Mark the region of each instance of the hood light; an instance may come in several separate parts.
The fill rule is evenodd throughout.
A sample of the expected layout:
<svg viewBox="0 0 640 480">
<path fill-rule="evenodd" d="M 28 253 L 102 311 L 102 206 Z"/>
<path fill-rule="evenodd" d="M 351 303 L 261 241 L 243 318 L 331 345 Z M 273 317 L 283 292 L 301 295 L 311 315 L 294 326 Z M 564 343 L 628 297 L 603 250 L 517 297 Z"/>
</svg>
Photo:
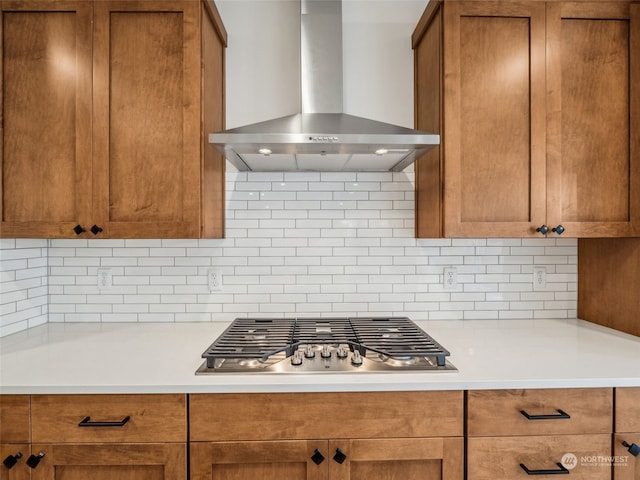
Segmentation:
<svg viewBox="0 0 640 480">
<path fill-rule="evenodd" d="M 272 150 L 268 148 L 261 148 L 258 150 L 260 154 L 262 154 L 266 156 L 269 156 L 272 152 Z"/>
<path fill-rule="evenodd" d="M 386 149 L 382 148 L 375 151 L 377 152 L 374 152 L 378 155 L 383 155 L 388 153 L 388 149 Z"/>
</svg>

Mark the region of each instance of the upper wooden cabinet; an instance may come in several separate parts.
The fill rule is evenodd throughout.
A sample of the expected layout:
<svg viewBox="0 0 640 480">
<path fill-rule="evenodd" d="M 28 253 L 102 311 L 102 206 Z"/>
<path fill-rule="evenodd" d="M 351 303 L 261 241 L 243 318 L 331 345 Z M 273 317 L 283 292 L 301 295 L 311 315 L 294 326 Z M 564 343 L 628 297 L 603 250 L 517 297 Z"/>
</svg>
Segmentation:
<svg viewBox="0 0 640 480">
<path fill-rule="evenodd" d="M 640 57 L 631 53 L 640 50 L 640 5 L 627 2 L 557 2 L 517 1 L 493 2 L 475 1 L 431 1 L 414 32 L 416 96 L 416 128 L 441 134 L 441 146 L 416 162 L 416 236 L 421 237 L 516 237 L 539 236 L 538 228 L 547 225 L 551 236 L 553 227 L 564 226 L 564 237 L 640 236 L 640 125 Z"/>
<path fill-rule="evenodd" d="M 2 113 L 2 189 L 0 193 L 2 237 L 31 237 L 190 238 L 223 236 L 224 208 L 224 160 L 206 141 L 206 134 L 224 127 L 224 51 L 227 35 L 212 1 L 34 1 L 2 1 L 3 84 Z"/>
</svg>

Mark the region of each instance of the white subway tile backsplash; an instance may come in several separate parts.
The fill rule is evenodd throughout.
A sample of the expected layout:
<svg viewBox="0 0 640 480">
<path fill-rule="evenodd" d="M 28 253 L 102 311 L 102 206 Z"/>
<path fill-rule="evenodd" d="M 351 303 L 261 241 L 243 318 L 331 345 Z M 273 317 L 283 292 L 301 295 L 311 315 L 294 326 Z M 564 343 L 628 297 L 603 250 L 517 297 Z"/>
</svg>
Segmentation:
<svg viewBox="0 0 640 480">
<path fill-rule="evenodd" d="M 576 316 L 577 240 L 564 238 L 510 239 L 414 239 L 414 172 L 322 172 L 228 172 L 227 176 L 226 239 L 58 240 L 0 239 L 0 337 L 46 322 L 228 321 L 238 316 L 408 315 L 417 320 L 475 319 L 502 320 L 541 318 L 570 318 Z M 209 293 L 206 276 L 212 265 L 223 269 L 223 291 Z M 454 266 L 458 268 L 458 288 L 452 292 L 443 290 L 443 267 Z M 547 289 L 533 292 L 532 267 L 536 265 L 547 267 Z M 97 291 L 97 268 L 112 268 L 113 288 Z"/>
</svg>

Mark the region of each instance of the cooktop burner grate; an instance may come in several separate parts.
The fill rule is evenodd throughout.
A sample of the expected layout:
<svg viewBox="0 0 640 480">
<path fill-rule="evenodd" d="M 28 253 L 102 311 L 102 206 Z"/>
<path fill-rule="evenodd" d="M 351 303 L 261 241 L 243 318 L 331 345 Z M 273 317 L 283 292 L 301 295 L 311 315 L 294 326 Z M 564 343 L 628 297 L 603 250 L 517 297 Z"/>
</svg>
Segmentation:
<svg viewBox="0 0 640 480">
<path fill-rule="evenodd" d="M 352 352 L 356 350 L 364 356 L 373 352 L 388 358 L 401 360 L 410 357 L 426 357 L 434 359 L 438 366 L 444 366 L 449 352 L 421 329 L 407 317 L 358 317 L 354 318 L 273 318 L 269 319 L 237 318 L 202 355 L 207 361 L 208 367 L 214 367 L 216 360 L 233 359 L 254 359 L 265 363 L 271 357 L 282 355 L 288 357 L 294 354 L 300 346 L 317 345 L 346 345 Z"/>
</svg>

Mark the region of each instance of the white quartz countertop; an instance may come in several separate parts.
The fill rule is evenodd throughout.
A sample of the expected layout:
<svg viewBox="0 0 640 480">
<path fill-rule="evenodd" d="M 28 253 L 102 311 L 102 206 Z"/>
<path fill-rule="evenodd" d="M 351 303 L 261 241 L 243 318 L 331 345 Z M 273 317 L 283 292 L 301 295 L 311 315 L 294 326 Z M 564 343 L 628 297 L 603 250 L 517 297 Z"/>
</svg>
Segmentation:
<svg viewBox="0 0 640 480">
<path fill-rule="evenodd" d="M 466 321 L 415 322 L 452 353 L 450 359 L 459 372 L 389 373 L 242 374 L 194 375 L 195 370 L 204 362 L 200 356 L 228 324 L 224 323 L 81 323 L 73 324 L 51 323 L 0 339 L 0 394 L 71 393 L 172 393 L 377 391 L 426 390 L 640 386 L 640 338 L 578 320 L 550 320 Z"/>
</svg>

